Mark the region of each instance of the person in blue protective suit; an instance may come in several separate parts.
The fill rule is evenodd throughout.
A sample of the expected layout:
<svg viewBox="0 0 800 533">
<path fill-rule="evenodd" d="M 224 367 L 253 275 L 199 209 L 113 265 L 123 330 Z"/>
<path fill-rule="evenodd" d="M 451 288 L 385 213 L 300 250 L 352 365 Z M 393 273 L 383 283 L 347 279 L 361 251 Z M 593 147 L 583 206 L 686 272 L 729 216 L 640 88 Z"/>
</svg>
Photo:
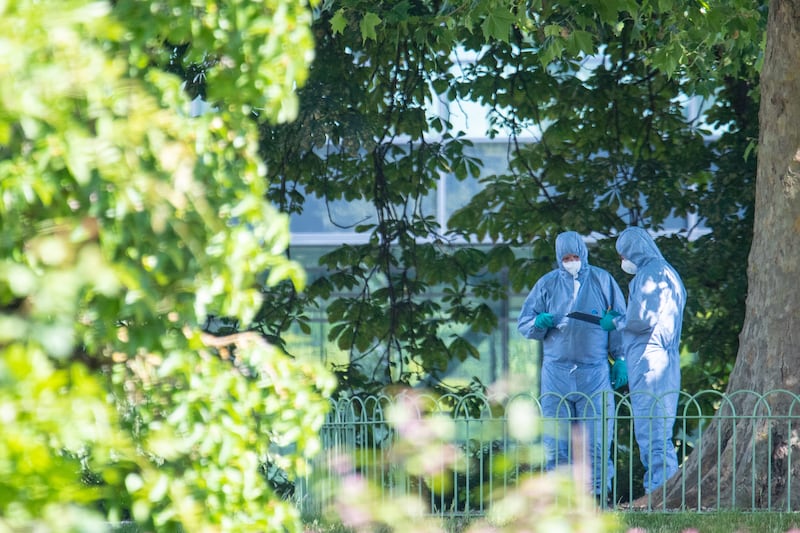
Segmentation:
<svg viewBox="0 0 800 533">
<path fill-rule="evenodd" d="M 592 489 L 598 500 L 608 494 L 614 473 L 610 455 L 613 428 L 614 400 L 609 370 L 609 353 L 618 361 L 622 359 L 620 334 L 605 332 L 597 323 L 605 311 L 625 312 L 625 299 L 620 287 L 607 271 L 589 264 L 587 247 L 579 234 L 572 230 L 557 235 L 555 250 L 559 266 L 538 280 L 524 302 L 518 320 L 518 330 L 524 337 L 542 341 L 543 355 L 541 373 L 541 413 L 547 422 L 543 436 L 547 470 L 571 463 L 570 450 L 576 455 L 570 441 L 571 429 L 578 427 L 584 430 L 592 471 Z M 614 364 L 616 387 L 625 386 L 624 362 Z M 595 316 L 598 320 L 589 322 L 567 317 L 569 313 L 578 311 Z"/>
<path fill-rule="evenodd" d="M 649 493 L 661 486 L 678 470 L 677 454 L 672 439 L 680 387 L 680 360 L 679 347 L 686 296 L 685 288 L 679 274 L 664 258 L 652 237 L 643 228 L 631 227 L 621 232 L 616 242 L 616 249 L 622 261 L 621 267 L 625 272 L 634 276 L 630 283 L 626 313 L 616 317 L 613 312 L 605 313 L 600 325 L 605 331 L 621 331 L 628 368 L 630 397 L 635 435 L 645 470 L 644 489 Z"/>
</svg>

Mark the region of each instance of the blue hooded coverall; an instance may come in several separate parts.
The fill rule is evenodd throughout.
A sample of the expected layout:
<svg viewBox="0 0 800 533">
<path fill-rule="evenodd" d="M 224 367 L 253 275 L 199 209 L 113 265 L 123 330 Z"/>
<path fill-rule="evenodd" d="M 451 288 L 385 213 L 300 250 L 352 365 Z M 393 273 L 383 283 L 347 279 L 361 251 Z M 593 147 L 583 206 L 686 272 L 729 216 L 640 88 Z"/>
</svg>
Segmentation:
<svg viewBox="0 0 800 533">
<path fill-rule="evenodd" d="M 631 227 L 620 233 L 616 243 L 617 253 L 637 265 L 636 272 L 629 285 L 627 313 L 614 320 L 617 330 L 622 333 L 628 372 L 630 396 L 635 434 L 642 462 L 646 471 L 643 485 L 648 494 L 660 486 L 678 470 L 677 456 L 672 439 L 680 387 L 680 358 L 679 347 L 686 296 L 685 288 L 679 274 L 663 257 L 652 237 L 643 228 Z"/>
<path fill-rule="evenodd" d="M 556 431 L 545 429 L 543 440 L 548 470 L 571 463 L 569 453 L 571 446 L 567 435 L 572 422 L 583 421 L 590 452 L 592 471 L 592 491 L 599 496 L 603 493 L 602 471 L 603 461 L 607 462 L 605 490 L 610 490 L 614 470 L 610 455 L 613 428 L 614 400 L 609 375 L 608 355 L 621 356 L 621 336 L 616 332 L 608 333 L 598 325 L 565 317 L 569 312 L 578 311 L 599 316 L 609 309 L 625 313 L 624 295 L 613 277 L 605 270 L 588 264 L 588 249 L 578 233 L 570 231 L 559 234 L 556 240 L 556 254 L 559 267 L 540 278 L 529 293 L 522 307 L 518 321 L 518 330 L 525 338 L 540 340 L 543 344 L 543 359 L 541 373 L 541 406 L 544 419 L 558 419 L 566 422 L 551 424 L 558 426 Z M 575 279 L 562 265 L 562 258 L 568 254 L 579 255 L 582 265 Z M 554 326 L 546 329 L 538 328 L 533 324 L 540 313 L 549 313 L 553 315 Z M 604 414 L 607 422 L 604 442 L 602 421 Z"/>
</svg>

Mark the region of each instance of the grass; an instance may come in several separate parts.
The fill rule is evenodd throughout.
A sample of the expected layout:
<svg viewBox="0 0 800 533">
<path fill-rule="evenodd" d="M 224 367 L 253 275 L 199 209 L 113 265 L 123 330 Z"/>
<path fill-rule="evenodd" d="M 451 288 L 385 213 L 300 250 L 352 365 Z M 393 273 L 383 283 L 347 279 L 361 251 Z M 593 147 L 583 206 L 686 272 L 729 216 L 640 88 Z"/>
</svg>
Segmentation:
<svg viewBox="0 0 800 533">
<path fill-rule="evenodd" d="M 731 511 L 702 513 L 690 512 L 634 512 L 616 513 L 623 527 L 617 533 L 772 533 L 800 533 L 800 513 L 752 512 L 738 512 Z M 306 533 L 352 533 L 352 531 L 340 525 L 331 524 L 323 525 L 315 523 L 306 528 Z M 467 529 L 467 524 L 450 522 L 445 524 L 444 531 L 459 532 Z M 380 533 L 391 533 L 388 530 Z"/>
<path fill-rule="evenodd" d="M 688 531 L 700 533 L 785 533 L 794 529 L 800 532 L 800 514 L 792 513 L 760 512 L 735 512 L 731 511 L 702 513 L 688 512 L 674 513 L 640 512 L 619 513 L 620 521 L 630 529 L 639 528 L 642 532 L 651 533 L 682 533 Z"/>
<path fill-rule="evenodd" d="M 786 533 L 791 531 L 800 533 L 800 513 L 752 512 L 714 512 L 702 513 L 690 512 L 672 513 L 639 511 L 633 512 L 617 513 L 619 520 L 624 526 L 618 533 L 655 533 Z M 309 523 L 305 530 L 310 533 L 348 533 L 352 531 L 340 525 L 321 525 L 317 523 Z M 113 533 L 139 533 L 139 529 L 131 522 L 112 528 Z M 464 524 L 448 524 L 447 531 L 460 531 L 466 528 Z"/>
</svg>

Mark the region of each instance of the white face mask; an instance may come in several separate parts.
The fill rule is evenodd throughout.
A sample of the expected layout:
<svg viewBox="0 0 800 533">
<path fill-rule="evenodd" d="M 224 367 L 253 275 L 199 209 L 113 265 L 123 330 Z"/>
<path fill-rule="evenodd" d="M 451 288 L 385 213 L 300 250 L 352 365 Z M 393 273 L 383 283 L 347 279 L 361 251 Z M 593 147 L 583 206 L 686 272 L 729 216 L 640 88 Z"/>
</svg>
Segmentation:
<svg viewBox="0 0 800 533">
<path fill-rule="evenodd" d="M 570 273 L 574 277 L 576 277 L 581 268 L 582 264 L 580 260 L 576 261 L 562 262 L 562 265 L 566 271 Z"/>
<path fill-rule="evenodd" d="M 627 259 L 622 259 L 621 266 L 622 270 L 627 273 L 634 276 L 637 272 L 637 266 L 632 262 Z"/>
</svg>

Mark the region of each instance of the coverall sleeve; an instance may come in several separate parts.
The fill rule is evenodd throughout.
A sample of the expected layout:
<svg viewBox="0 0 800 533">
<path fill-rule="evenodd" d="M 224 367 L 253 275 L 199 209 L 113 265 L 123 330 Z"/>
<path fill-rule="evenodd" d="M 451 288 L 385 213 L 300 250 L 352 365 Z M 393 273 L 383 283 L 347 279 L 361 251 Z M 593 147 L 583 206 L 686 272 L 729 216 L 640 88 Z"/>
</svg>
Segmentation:
<svg viewBox="0 0 800 533">
<path fill-rule="evenodd" d="M 625 317 L 627 309 L 625 298 L 616 280 L 609 274 L 609 286 L 607 292 L 610 297 L 607 307 L 616 312 L 619 313 L 620 317 Z M 613 331 L 609 332 L 609 351 L 614 359 L 624 355 L 622 332 L 618 329 Z"/>
<path fill-rule="evenodd" d="M 653 330 L 660 311 L 659 295 L 655 288 L 659 284 L 651 277 L 640 273 L 631 283 L 629 287 L 630 292 L 627 311 L 618 325 L 618 329 L 624 329 L 631 334 L 642 334 Z M 651 288 L 647 291 L 644 290 L 642 279 Z"/>
<path fill-rule="evenodd" d="M 543 340 L 547 333 L 547 328 L 537 328 L 534 324 L 536 317 L 541 313 L 546 312 L 546 308 L 544 296 L 544 292 L 542 280 L 540 280 L 533 288 L 526 298 L 521 309 L 518 319 L 518 330 L 525 338 L 539 340 Z"/>
</svg>

